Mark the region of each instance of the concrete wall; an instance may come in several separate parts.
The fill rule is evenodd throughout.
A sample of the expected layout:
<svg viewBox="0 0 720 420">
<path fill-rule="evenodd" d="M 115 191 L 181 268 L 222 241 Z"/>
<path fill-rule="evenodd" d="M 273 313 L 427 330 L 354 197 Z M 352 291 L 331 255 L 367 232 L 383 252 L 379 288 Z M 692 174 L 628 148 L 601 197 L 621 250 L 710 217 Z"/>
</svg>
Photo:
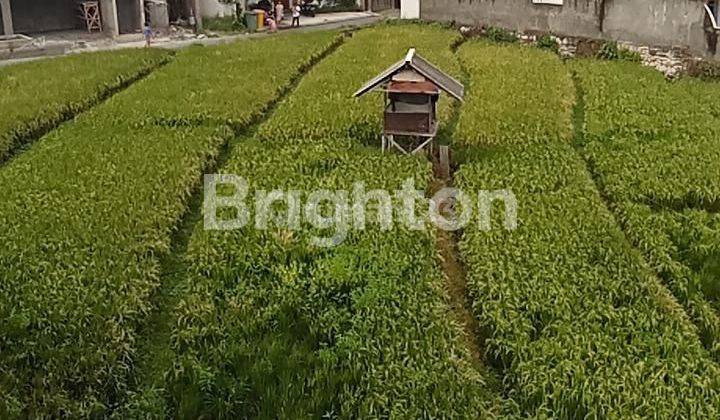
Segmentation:
<svg viewBox="0 0 720 420">
<path fill-rule="evenodd" d="M 401 19 L 416 19 L 420 18 L 420 0 L 401 0 Z"/>
<path fill-rule="evenodd" d="M 469 25 L 492 25 L 520 31 L 537 30 L 565 35 L 622 40 L 660 46 L 687 46 L 695 53 L 705 54 L 708 50 L 703 26 L 704 18 L 703 2 L 699 0 L 564 0 L 563 6 L 534 4 L 532 0 L 421 0 L 421 18 L 429 20 L 452 21 Z"/>
<path fill-rule="evenodd" d="M 8 19 L 6 18 L 8 17 L 4 16 L 2 12 L 4 8 L 8 7 L 9 9 L 10 5 L 10 1 L 6 0 L 0 0 L 0 35 L 10 35 L 12 31 L 9 31 L 5 32 L 5 23 L 4 21 Z"/>
<path fill-rule="evenodd" d="M 103 31 L 111 36 L 115 36 L 119 34 L 119 30 L 117 16 L 117 11 L 116 2 L 113 0 L 105 0 L 100 2 Z"/>
<path fill-rule="evenodd" d="M 156 1 L 158 2 L 146 3 L 146 6 L 144 20 L 149 22 L 153 28 L 162 29 L 169 27 L 169 20 L 168 7 L 167 3 Z"/>
<path fill-rule="evenodd" d="M 601 5 L 601 0 L 566 0 L 564 6 L 533 4 L 531 0 L 421 0 L 421 15 L 423 19 L 447 21 L 454 21 L 461 24 L 474 25 L 491 25 L 516 30 L 535 30 L 592 37 L 599 36 L 599 23 L 597 18 Z"/>
<path fill-rule="evenodd" d="M 78 29 L 83 27 L 82 20 L 78 17 L 80 13 L 75 0 L 11 0 L 11 4 L 13 23 L 14 29 L 16 33 L 28 33 L 74 29 Z"/>
<path fill-rule="evenodd" d="M 605 35 L 610 38 L 652 45 L 687 46 L 696 51 L 704 51 L 706 47 L 705 32 L 703 27 L 705 12 L 702 1 L 674 0 L 606 0 L 606 13 L 604 29 Z"/>
<path fill-rule="evenodd" d="M 213 18 L 217 17 L 234 16 L 235 8 L 235 4 L 230 4 L 222 3 L 217 0 L 202 0 L 200 3 L 200 9 L 202 17 Z M 274 1 L 271 2 L 274 4 Z"/>
<path fill-rule="evenodd" d="M 117 5 L 117 17 L 119 33 L 121 34 L 138 32 L 142 30 L 143 22 L 143 14 L 142 0 L 115 0 Z"/>
</svg>

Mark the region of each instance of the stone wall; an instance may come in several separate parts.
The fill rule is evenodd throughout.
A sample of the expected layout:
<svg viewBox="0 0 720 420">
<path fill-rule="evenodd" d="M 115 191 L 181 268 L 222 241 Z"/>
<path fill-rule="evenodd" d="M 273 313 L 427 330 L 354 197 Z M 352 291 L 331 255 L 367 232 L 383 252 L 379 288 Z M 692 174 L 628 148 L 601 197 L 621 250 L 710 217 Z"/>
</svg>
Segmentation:
<svg viewBox="0 0 720 420">
<path fill-rule="evenodd" d="M 672 79 L 687 73 L 688 68 L 704 60 L 700 57 L 693 56 L 688 49 L 672 47 L 650 47 L 629 42 L 619 42 L 617 48 L 635 52 L 643 65 L 654 68 L 663 74 L 667 79 Z M 552 35 L 551 39 L 557 44 L 557 52 L 562 58 L 595 57 L 607 41 L 585 37 L 557 36 Z M 539 40 L 539 35 L 535 33 L 516 32 L 514 34 L 521 43 L 534 44 Z M 486 32 L 479 28 L 461 27 L 460 32 L 466 36 L 483 36 Z"/>
<path fill-rule="evenodd" d="M 532 0 L 421 0 L 421 18 L 428 20 L 454 21 L 460 24 L 478 26 L 496 26 L 518 31 L 537 31 L 583 37 L 602 38 L 639 43 L 656 46 L 674 46 L 688 48 L 695 53 L 704 55 L 715 54 L 708 46 L 705 29 L 705 14 L 702 0 L 564 0 L 564 5 L 534 4 Z"/>
</svg>

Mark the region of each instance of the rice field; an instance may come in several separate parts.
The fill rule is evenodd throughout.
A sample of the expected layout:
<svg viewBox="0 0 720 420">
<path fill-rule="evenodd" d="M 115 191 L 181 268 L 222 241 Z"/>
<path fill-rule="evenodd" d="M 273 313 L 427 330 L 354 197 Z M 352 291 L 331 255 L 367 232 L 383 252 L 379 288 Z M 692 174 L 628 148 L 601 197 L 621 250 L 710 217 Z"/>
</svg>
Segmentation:
<svg viewBox="0 0 720 420">
<path fill-rule="evenodd" d="M 687 79 L 672 82 L 634 62 L 566 59 L 532 46 L 463 38 L 455 29 L 435 24 L 383 23 L 351 32 L 327 31 L 281 34 L 212 47 L 194 46 L 173 53 L 157 49 L 88 53 L 0 68 L 0 389 L 0 418 L 720 418 L 720 140 L 718 83 Z M 367 191 L 400 191 L 411 181 L 418 208 L 427 208 L 440 184 L 468 191 L 511 191 L 517 203 L 516 227 L 502 227 L 508 206 L 491 205 L 491 221 L 473 218 L 462 228 L 443 237 L 430 220 L 384 227 L 380 205 L 368 209 L 369 225 L 337 233 L 339 206 L 329 219 L 326 206 L 317 211 L 328 224 L 281 222 L 293 212 L 291 204 L 275 206 L 266 226 L 250 223 L 231 230 L 208 229 L 207 174 L 231 174 L 248 182 L 217 188 L 218 195 L 256 197 L 274 190 L 297 191 L 302 202 L 311 201 L 313 191 L 353 191 L 359 181 Z M 440 179 L 431 156 L 381 153 L 382 96 L 351 97 L 364 82 L 403 57 L 410 48 L 465 85 L 464 102 L 441 98 L 437 114 L 443 143 L 453 150 L 451 178 Z M 456 246 L 457 262 L 448 262 L 441 236 Z M 241 209 L 216 213 L 221 222 L 237 219 Z M 391 215 L 399 220 L 404 201 L 396 194 Z M 329 238 L 332 246 L 318 245 L 318 237 Z M 246 215 L 256 221 L 257 206 Z"/>
</svg>

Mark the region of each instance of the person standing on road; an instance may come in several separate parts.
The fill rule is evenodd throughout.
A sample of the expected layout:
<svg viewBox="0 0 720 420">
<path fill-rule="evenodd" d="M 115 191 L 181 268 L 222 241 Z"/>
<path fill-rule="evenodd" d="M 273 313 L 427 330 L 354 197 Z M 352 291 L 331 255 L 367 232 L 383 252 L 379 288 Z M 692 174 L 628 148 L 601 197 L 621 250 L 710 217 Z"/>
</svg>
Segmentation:
<svg viewBox="0 0 720 420">
<path fill-rule="evenodd" d="M 151 42 L 153 34 L 153 32 L 149 22 L 146 22 L 143 28 L 143 34 L 145 38 L 146 44 L 146 48 L 151 46 Z"/>
<path fill-rule="evenodd" d="M 276 21 L 278 24 L 283 20 L 284 12 L 284 7 L 283 3 L 279 0 L 276 3 L 275 9 L 275 13 Z"/>
<path fill-rule="evenodd" d="M 301 8 L 300 7 L 299 2 L 293 6 L 292 11 L 292 20 L 291 27 L 297 26 L 298 27 L 300 26 L 299 21 Z"/>
</svg>

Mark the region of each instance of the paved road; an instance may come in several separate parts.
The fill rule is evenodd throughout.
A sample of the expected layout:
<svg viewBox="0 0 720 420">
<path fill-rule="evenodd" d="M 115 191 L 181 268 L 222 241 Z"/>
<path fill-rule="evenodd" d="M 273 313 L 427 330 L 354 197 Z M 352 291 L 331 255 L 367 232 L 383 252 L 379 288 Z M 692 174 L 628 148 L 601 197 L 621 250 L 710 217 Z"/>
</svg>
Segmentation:
<svg viewBox="0 0 720 420">
<path fill-rule="evenodd" d="M 182 40 L 175 40 L 167 38 L 161 39 L 152 46 L 156 48 L 179 49 L 198 44 L 207 45 L 217 45 L 249 39 L 265 37 L 275 35 L 265 32 L 249 34 L 242 34 L 200 39 L 195 38 Z M 304 32 L 345 28 L 361 27 L 371 25 L 384 19 L 384 17 L 379 15 L 372 15 L 363 17 L 355 17 L 350 19 L 318 24 L 301 26 L 300 28 L 286 29 L 282 29 L 279 33 L 286 33 L 291 31 Z M 129 48 L 142 48 L 146 45 L 144 41 L 133 41 L 129 42 L 100 44 L 81 49 L 75 49 L 65 54 L 79 53 L 92 51 L 111 50 Z M 0 60 L 0 67 L 28 61 L 36 60 L 50 57 L 53 55 L 47 55 L 38 57 L 4 60 Z"/>
</svg>

